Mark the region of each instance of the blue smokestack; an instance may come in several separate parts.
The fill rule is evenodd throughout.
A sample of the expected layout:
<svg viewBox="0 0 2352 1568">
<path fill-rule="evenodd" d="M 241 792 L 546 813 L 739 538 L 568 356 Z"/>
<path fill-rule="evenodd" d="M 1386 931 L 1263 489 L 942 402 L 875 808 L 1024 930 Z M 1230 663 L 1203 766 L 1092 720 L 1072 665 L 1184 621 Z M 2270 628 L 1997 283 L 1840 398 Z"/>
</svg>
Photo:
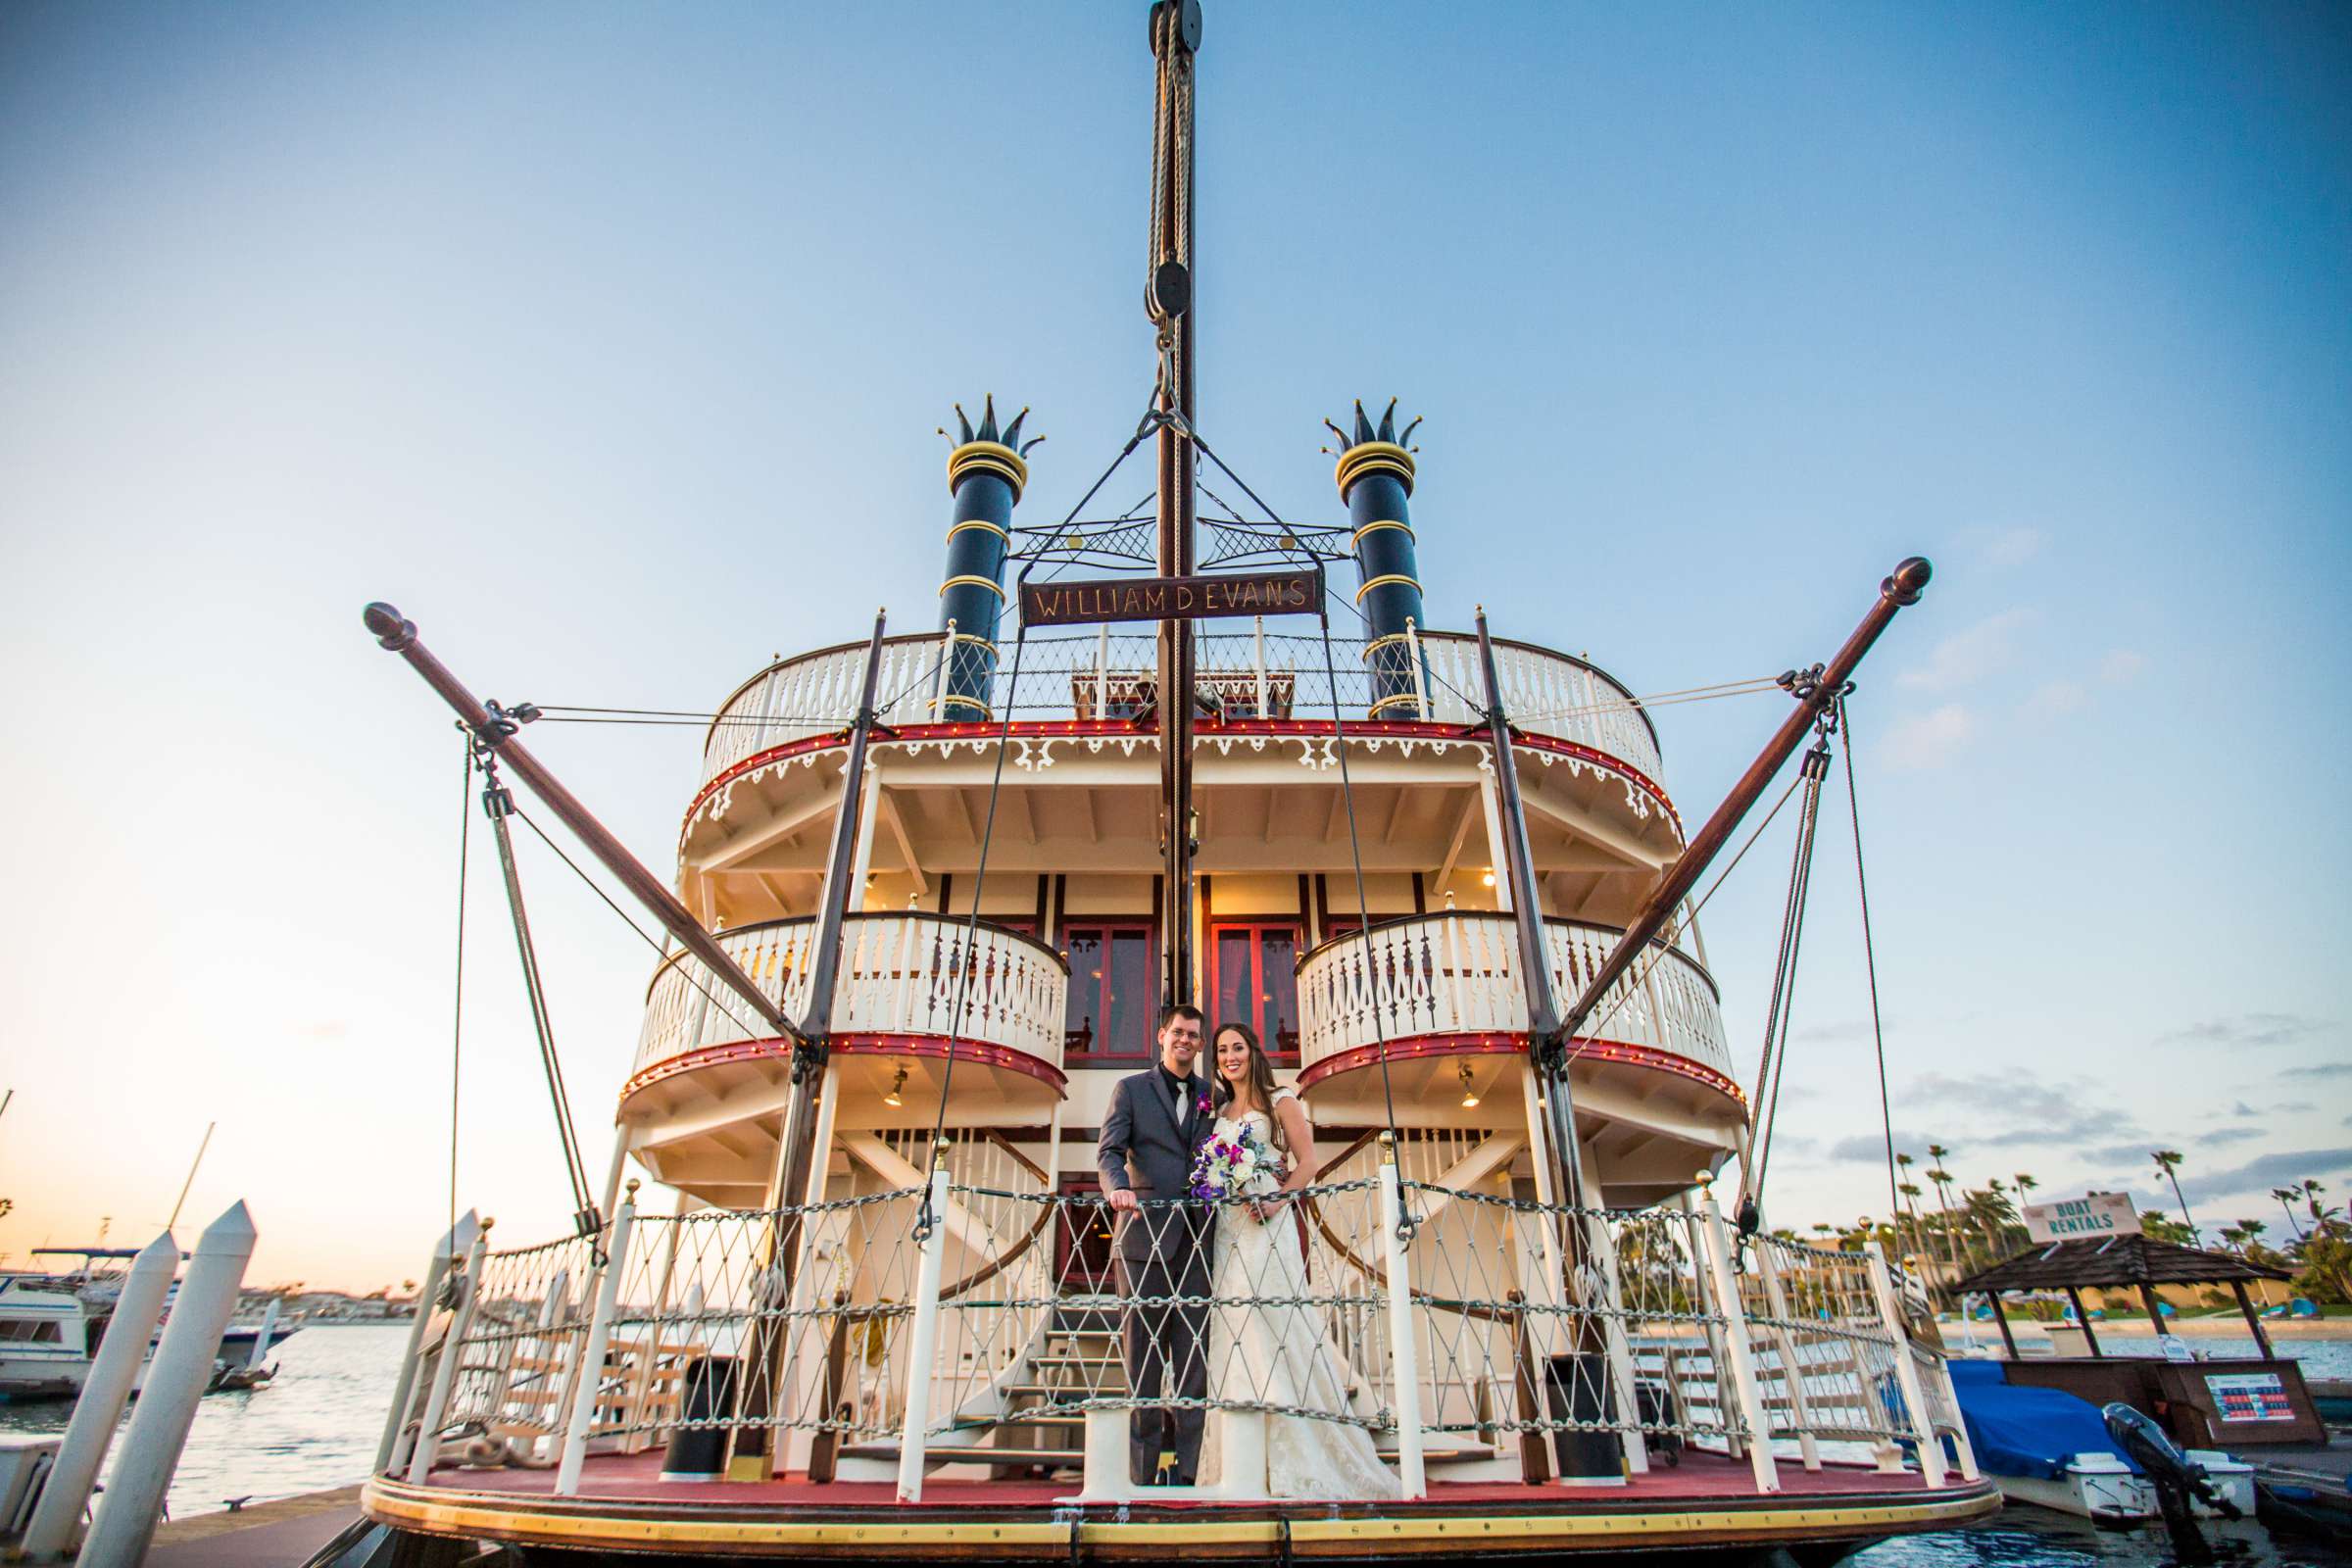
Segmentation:
<svg viewBox="0 0 2352 1568">
<path fill-rule="evenodd" d="M 1397 433 L 1395 399 L 1374 426 L 1360 401 L 1354 405 L 1353 435 L 1326 421 L 1344 443 L 1334 477 L 1349 513 L 1359 582 L 1355 600 L 1368 624 L 1365 654 L 1372 695 L 1369 716 L 1391 719 L 1423 718 L 1416 691 L 1413 653 L 1406 634 L 1408 620 L 1416 630 L 1427 628 L 1409 505 L 1416 465 L 1405 444 L 1420 421 L 1417 417 Z"/>
<path fill-rule="evenodd" d="M 958 404 L 959 440 L 947 460 L 953 509 L 941 597 L 940 630 L 956 634 L 937 721 L 984 720 L 993 716 L 993 681 L 998 658 L 995 636 L 1004 597 L 1004 568 L 1009 553 L 1012 513 L 1029 479 L 1023 454 L 1044 438 L 1019 441 L 1025 407 L 1000 434 L 991 394 L 977 431 Z"/>
</svg>

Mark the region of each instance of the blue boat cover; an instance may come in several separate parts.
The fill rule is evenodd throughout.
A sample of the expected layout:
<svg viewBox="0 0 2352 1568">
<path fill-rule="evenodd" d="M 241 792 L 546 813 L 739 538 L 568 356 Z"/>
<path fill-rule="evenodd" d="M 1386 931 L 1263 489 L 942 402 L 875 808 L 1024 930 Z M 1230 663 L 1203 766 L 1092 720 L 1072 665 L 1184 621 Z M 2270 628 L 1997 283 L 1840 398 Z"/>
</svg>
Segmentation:
<svg viewBox="0 0 2352 1568">
<path fill-rule="evenodd" d="M 2110 1453 L 2139 1474 L 2139 1467 L 2111 1441 L 2097 1406 L 2059 1390 L 2007 1385 L 2004 1366 L 1997 1361 L 1955 1359 L 1947 1362 L 1971 1444 L 1982 1468 L 1993 1474 L 2045 1479 L 2061 1477 L 2071 1456 L 2086 1452 Z"/>
</svg>

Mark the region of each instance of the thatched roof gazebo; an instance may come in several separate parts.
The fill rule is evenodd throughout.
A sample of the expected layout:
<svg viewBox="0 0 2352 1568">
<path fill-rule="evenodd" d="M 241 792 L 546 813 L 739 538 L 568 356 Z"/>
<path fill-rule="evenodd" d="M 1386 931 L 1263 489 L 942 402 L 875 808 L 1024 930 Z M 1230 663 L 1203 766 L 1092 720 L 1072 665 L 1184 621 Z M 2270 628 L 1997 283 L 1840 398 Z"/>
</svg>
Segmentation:
<svg viewBox="0 0 2352 1568">
<path fill-rule="evenodd" d="M 2290 1280 L 2291 1273 L 2232 1254 L 2209 1251 L 2134 1234 L 2044 1243 L 1957 1282 L 1956 1292 L 1987 1294 L 2011 1359 L 2019 1354 L 2000 1298 L 2006 1291 L 2061 1290 L 2068 1297 L 2093 1356 L 2102 1354 L 2079 1292 L 2083 1289 L 2137 1288 L 2144 1308 L 2159 1334 L 2168 1332 L 2154 1287 L 2161 1285 L 2228 1285 L 2234 1295 L 2263 1358 L 2272 1358 L 2271 1345 L 2244 1286 L 2248 1280 Z"/>
</svg>

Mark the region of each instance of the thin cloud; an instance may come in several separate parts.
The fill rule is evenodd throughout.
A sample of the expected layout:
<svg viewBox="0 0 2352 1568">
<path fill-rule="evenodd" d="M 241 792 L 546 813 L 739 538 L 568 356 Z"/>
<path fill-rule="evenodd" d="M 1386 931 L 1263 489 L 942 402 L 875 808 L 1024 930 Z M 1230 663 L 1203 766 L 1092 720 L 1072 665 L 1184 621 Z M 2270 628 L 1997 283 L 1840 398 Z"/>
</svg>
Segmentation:
<svg viewBox="0 0 2352 1568">
<path fill-rule="evenodd" d="M 2315 1079 L 2329 1079 L 2352 1075 L 2352 1063 L 2332 1062 L 2288 1068 L 2278 1074 L 2278 1078 Z M 2280 1109 L 2300 1108 L 2293 1102 L 2280 1105 Z"/>
<path fill-rule="evenodd" d="M 1897 769 L 1912 770 L 1935 768 L 1948 763 L 1968 749 L 1976 733 L 1976 720 L 1965 705 L 1948 704 L 1924 713 L 1907 714 L 1890 727 L 1883 744 L 1886 756 Z"/>
<path fill-rule="evenodd" d="M 2297 1013 L 2263 1011 L 2251 1011 L 2202 1020 L 2160 1037 L 2158 1044 L 2184 1044 L 2230 1048 L 2291 1045 L 2332 1028 L 2332 1021 Z"/>
<path fill-rule="evenodd" d="M 2088 690 L 2078 681 L 2060 679 L 2047 682 L 2036 689 L 2022 706 L 2021 712 L 2029 719 L 2045 722 L 2080 711 L 2089 704 Z"/>
<path fill-rule="evenodd" d="M 2023 1075 L 1987 1074 L 1962 1078 L 1932 1073 L 1915 1081 L 1903 1094 L 1907 1104 L 1930 1104 L 1939 1111 L 1974 1113 L 1996 1130 L 1949 1140 L 1964 1158 L 1969 1151 L 2061 1144 L 2082 1145 L 2093 1139 L 2143 1138 L 2137 1122 L 2122 1108 L 2094 1102 L 2080 1086 L 2043 1083 Z M 2103 1159 L 2118 1157 L 2103 1153 L 2092 1156 Z"/>
<path fill-rule="evenodd" d="M 1985 563 L 1993 567 L 2008 568 L 2020 565 L 2041 554 L 2048 543 L 2048 536 L 2039 529 L 2021 525 L 1994 530 L 1984 539 L 1984 552 Z"/>
<path fill-rule="evenodd" d="M 2116 649 L 2103 656 L 2099 669 L 2100 679 L 2112 684 L 2126 684 L 2136 678 L 2145 668 L 2147 661 L 2144 655 L 2131 649 Z"/>
<path fill-rule="evenodd" d="M 2037 611 L 2021 608 L 2003 612 L 1941 639 L 1930 653 L 1925 663 L 1903 671 L 1896 677 L 1899 685 L 1920 691 L 1944 692 L 1966 687 L 2004 667 L 2017 656 L 2017 635 L 2039 618 Z"/>
<path fill-rule="evenodd" d="M 2200 1135 L 2196 1141 L 2202 1146 L 2230 1144 L 2264 1137 L 2264 1129 L 2248 1127 L 2229 1127 Z"/>
</svg>

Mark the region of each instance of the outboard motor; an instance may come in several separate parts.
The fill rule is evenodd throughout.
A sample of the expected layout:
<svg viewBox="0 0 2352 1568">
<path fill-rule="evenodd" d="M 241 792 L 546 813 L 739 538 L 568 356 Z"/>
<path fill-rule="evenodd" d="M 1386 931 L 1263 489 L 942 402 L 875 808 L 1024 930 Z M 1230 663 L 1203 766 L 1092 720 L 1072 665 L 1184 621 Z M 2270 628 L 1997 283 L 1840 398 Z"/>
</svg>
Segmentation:
<svg viewBox="0 0 2352 1568">
<path fill-rule="evenodd" d="M 2176 1554 L 2182 1564 L 2201 1565 L 2215 1561 L 2210 1547 L 2195 1523 L 2189 1502 L 2192 1496 L 2233 1522 L 2242 1516 L 2235 1503 L 2212 1486 L 2202 1465 L 2188 1458 L 2153 1419 L 2130 1405 L 2115 1401 L 2102 1407 L 2103 1421 L 2111 1438 L 2144 1473 L 2156 1490 L 2160 1510 Z"/>
</svg>

